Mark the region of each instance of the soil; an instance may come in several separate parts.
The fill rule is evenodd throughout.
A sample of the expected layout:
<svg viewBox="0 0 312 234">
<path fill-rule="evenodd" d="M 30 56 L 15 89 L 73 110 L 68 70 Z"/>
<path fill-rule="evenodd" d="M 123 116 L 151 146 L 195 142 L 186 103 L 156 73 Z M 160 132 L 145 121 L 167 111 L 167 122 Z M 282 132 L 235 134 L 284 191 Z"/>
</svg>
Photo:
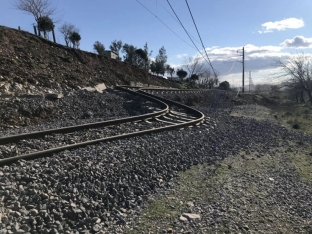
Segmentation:
<svg viewBox="0 0 312 234">
<path fill-rule="evenodd" d="M 94 86 L 100 83 L 104 83 L 108 86 L 119 84 L 120 85 L 129 85 L 131 82 L 137 84 L 147 84 L 166 87 L 179 87 L 175 82 L 154 76 L 148 75 L 146 71 L 135 66 L 125 63 L 121 61 L 99 56 L 96 54 L 64 46 L 27 32 L 0 26 L 0 93 L 9 94 L 14 91 L 21 91 L 29 93 L 39 87 L 43 87 L 48 89 L 67 90 L 77 89 L 87 86 Z"/>
</svg>

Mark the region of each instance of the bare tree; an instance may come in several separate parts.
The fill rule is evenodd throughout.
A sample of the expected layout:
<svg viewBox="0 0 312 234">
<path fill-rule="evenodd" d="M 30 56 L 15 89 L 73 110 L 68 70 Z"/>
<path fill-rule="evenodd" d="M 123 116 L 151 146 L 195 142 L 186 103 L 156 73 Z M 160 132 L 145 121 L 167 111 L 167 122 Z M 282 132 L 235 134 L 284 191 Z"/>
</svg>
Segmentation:
<svg viewBox="0 0 312 234">
<path fill-rule="evenodd" d="M 311 106 L 312 104 L 312 57 L 303 54 L 299 54 L 289 58 L 286 62 L 280 61 L 282 60 L 277 61 L 277 66 L 281 67 L 283 69 L 284 73 L 285 74 L 283 74 L 286 79 L 285 85 L 289 87 L 295 89 L 293 90 L 297 92 L 300 91 L 305 92 L 308 96 L 310 100 Z"/>
<path fill-rule="evenodd" d="M 280 91 L 280 87 L 277 85 L 271 85 L 270 88 L 270 95 L 273 96 L 277 96 L 278 95 Z"/>
<path fill-rule="evenodd" d="M 286 88 L 285 92 L 289 98 L 293 99 L 297 102 L 295 103 L 302 103 L 306 102 L 304 100 L 304 93 L 302 89 L 298 87 L 294 86 L 295 87 L 287 87 L 287 90 Z"/>
<path fill-rule="evenodd" d="M 72 32 L 77 31 L 77 30 L 73 24 L 68 23 L 64 23 L 59 29 L 59 30 L 62 34 L 64 38 L 66 45 L 66 46 L 70 46 L 70 40 L 69 38 L 72 33 Z"/>
<path fill-rule="evenodd" d="M 195 56 L 197 57 L 190 57 L 185 60 L 185 66 L 188 72 L 189 77 L 190 77 L 194 74 L 198 75 L 200 77 L 208 70 L 209 70 L 205 64 L 201 61 L 199 56 Z"/>
<path fill-rule="evenodd" d="M 40 17 L 49 17 L 49 18 L 56 13 L 56 7 L 52 7 L 52 4 L 50 0 L 15 0 L 13 3 L 13 4 L 16 8 L 16 9 L 27 12 L 29 14 L 33 15 L 37 23 Z"/>
<path fill-rule="evenodd" d="M 202 74 L 199 81 L 200 86 L 205 87 L 203 88 L 208 88 L 210 89 L 217 85 L 218 85 L 219 81 L 218 79 L 218 75 L 216 72 L 216 76 L 213 76 L 210 70 L 207 68 Z"/>
</svg>

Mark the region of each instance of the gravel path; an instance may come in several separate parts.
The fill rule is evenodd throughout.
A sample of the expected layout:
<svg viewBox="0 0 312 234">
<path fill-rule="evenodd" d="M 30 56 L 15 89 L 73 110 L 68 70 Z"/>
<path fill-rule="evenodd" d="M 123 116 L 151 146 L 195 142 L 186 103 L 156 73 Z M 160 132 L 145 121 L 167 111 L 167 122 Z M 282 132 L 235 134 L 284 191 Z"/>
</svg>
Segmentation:
<svg viewBox="0 0 312 234">
<path fill-rule="evenodd" d="M 60 153 L 50 158 L 39 159 L 32 161 L 20 161 L 13 165 L 0 168 L 0 198 L 5 209 L 1 216 L 0 233 L 105 233 L 121 233 L 125 232 L 136 233 L 160 233 L 165 232 L 190 233 L 231 232 L 252 233 L 260 231 L 264 233 L 276 233 L 277 227 L 291 221 L 288 226 L 282 226 L 280 232 L 291 233 L 296 232 L 307 233 L 311 232 L 312 206 L 311 202 L 312 188 L 310 184 L 301 181 L 301 178 L 284 156 L 290 150 L 294 150 L 293 142 L 298 147 L 303 147 L 305 142 L 311 142 L 311 136 L 290 131 L 267 120 L 261 122 L 251 118 L 230 116 L 233 107 L 223 92 L 211 93 L 198 97 L 197 108 L 209 117 L 206 124 L 196 127 L 165 132 L 95 145 Z M 155 218 L 152 214 L 151 220 L 144 216 L 154 201 L 173 192 L 180 202 L 184 194 L 186 199 L 179 207 L 179 211 L 167 220 L 166 211 L 176 207 L 170 207 Z M 191 183 L 186 191 L 191 191 L 198 185 L 205 196 L 187 197 L 187 193 L 180 193 L 178 173 L 197 165 L 193 174 L 201 183 Z M 183 213 L 200 214 L 200 220 L 196 217 L 180 218 Z M 263 165 L 259 171 L 254 164 L 243 167 L 249 161 Z M 270 163 L 276 159 L 276 167 Z M 217 100 L 223 100 L 217 105 Z M 188 98 L 182 95 L 181 99 Z"/>
</svg>

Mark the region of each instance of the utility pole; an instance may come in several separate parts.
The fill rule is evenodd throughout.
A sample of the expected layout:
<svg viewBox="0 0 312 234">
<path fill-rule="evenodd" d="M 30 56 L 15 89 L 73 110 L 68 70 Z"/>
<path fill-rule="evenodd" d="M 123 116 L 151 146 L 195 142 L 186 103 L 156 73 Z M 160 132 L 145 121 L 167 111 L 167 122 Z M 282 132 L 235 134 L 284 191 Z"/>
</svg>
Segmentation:
<svg viewBox="0 0 312 234">
<path fill-rule="evenodd" d="M 244 71 L 244 46 L 242 50 L 243 54 L 242 57 L 243 55 L 242 66 L 242 93 L 244 93 L 244 74 L 245 76 Z"/>
<path fill-rule="evenodd" d="M 250 92 L 251 88 L 250 90 L 251 86 L 251 81 L 252 83 L 251 78 L 251 71 L 249 71 L 249 94 Z"/>
<path fill-rule="evenodd" d="M 242 55 L 239 56 L 242 56 L 242 63 L 241 61 L 242 65 L 242 93 L 244 93 L 244 76 L 245 76 L 244 72 L 245 74 L 244 69 L 245 71 L 244 64 L 245 57 L 244 46 L 242 49 Z M 237 52 L 238 54 L 238 49 Z"/>
</svg>

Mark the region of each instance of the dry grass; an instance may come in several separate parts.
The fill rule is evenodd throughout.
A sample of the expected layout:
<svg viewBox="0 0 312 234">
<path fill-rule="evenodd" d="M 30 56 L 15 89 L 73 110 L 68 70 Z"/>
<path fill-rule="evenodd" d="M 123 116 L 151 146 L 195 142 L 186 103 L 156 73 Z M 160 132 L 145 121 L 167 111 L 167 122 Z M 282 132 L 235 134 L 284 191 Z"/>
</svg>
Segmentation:
<svg viewBox="0 0 312 234">
<path fill-rule="evenodd" d="M 296 228 L 304 228 L 309 222 L 294 214 L 288 213 L 283 205 L 276 203 L 273 206 L 271 195 L 276 188 L 275 178 L 271 178 L 273 172 L 277 170 L 289 170 L 286 168 L 296 168 L 295 173 L 298 173 L 303 182 L 312 183 L 312 177 L 311 173 L 312 169 L 311 160 L 303 149 L 296 152 L 287 152 L 287 148 L 281 146 L 265 154 L 261 153 L 261 147 L 254 146 L 259 149 L 249 154 L 242 152 L 235 156 L 230 156 L 224 160 L 212 165 L 205 164 L 194 166 L 190 169 L 179 174 L 178 185 L 175 189 L 171 190 L 155 199 L 144 211 L 135 229 L 126 231 L 129 233 L 164 233 L 171 228 L 174 230 L 176 220 L 178 220 L 180 216 L 187 208 L 187 202 L 191 201 L 201 206 L 200 204 L 222 204 L 221 210 L 225 212 L 227 218 L 235 222 L 240 230 L 241 228 L 248 227 L 251 233 L 256 233 L 260 230 L 266 230 L 266 233 L 295 233 Z M 210 225 L 201 228 L 201 233 L 228 233 L 233 232 L 233 222 L 228 223 L 224 221 L 216 226 Z M 291 224 L 294 219 L 298 222 L 298 227 L 294 227 Z M 296 143 L 288 142 L 289 146 Z M 245 221 L 244 216 L 250 217 Z M 204 206 L 200 209 L 206 210 Z M 177 233 L 180 233 L 178 228 Z"/>
<path fill-rule="evenodd" d="M 127 231 L 130 233 L 164 233 L 170 228 L 174 228 L 174 223 L 187 207 L 186 203 L 190 201 L 201 201 L 205 204 L 228 202 L 226 210 L 227 215 L 239 225 L 243 222 L 245 226 L 249 227 L 249 231 L 256 233 L 260 230 L 265 230 L 269 233 L 295 233 L 297 229 L 290 224 L 294 219 L 302 228 L 308 226 L 310 222 L 288 212 L 279 204 L 272 205 L 269 194 L 275 190 L 274 179 L 269 176 L 275 171 L 291 170 L 300 181 L 312 186 L 312 146 L 299 147 L 296 142 L 285 142 L 281 144 L 267 153 L 263 154 L 261 146 L 255 146 L 255 150 L 248 154 L 241 152 L 237 155 L 228 157 L 224 160 L 213 165 L 204 164 L 195 166 L 184 172 L 180 172 L 176 188 L 158 196 L 144 211 L 135 229 Z M 296 131 L 301 131 L 312 134 L 312 109 L 309 105 L 277 106 L 269 106 L 253 103 L 253 105 L 237 106 L 231 114 L 232 116 L 252 118 L 262 121 L 273 121 Z M 201 229 L 202 233 L 229 233 L 233 230 L 231 224 L 223 223 L 217 227 L 209 226 Z M 235 212 L 249 216 L 249 220 L 241 220 Z M 268 181 L 264 184 L 273 185 L 261 189 L 262 181 Z M 220 191 L 231 191 L 232 195 L 224 193 L 220 197 Z M 244 208 L 238 208 L 242 202 Z M 297 150 L 291 151 L 287 150 L 290 148 Z M 252 201 L 258 201 L 259 206 Z"/>
</svg>

